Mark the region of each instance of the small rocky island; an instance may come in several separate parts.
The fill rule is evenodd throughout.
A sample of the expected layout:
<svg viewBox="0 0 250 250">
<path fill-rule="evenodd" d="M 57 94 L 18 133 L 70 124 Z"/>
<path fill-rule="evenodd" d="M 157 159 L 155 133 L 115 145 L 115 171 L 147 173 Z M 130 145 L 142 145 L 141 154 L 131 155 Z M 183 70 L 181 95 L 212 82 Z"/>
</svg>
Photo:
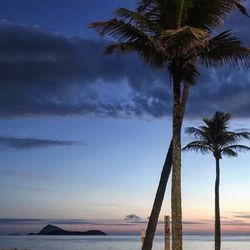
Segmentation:
<svg viewBox="0 0 250 250">
<path fill-rule="evenodd" d="M 97 230 L 91 230 L 83 232 L 77 231 L 67 231 L 60 228 L 56 226 L 52 225 L 47 225 L 37 234 L 31 233 L 27 235 L 107 235 L 107 234 L 101 231 Z"/>
</svg>

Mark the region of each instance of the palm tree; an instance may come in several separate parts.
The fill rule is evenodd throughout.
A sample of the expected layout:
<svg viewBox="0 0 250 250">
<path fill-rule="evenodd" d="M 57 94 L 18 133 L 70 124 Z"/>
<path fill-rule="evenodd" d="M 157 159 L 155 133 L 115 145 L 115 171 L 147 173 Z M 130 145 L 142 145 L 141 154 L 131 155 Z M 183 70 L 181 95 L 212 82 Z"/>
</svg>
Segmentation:
<svg viewBox="0 0 250 250">
<path fill-rule="evenodd" d="M 195 83 L 198 73 L 195 63 L 202 63 L 209 67 L 210 65 L 217 66 L 227 64 L 234 66 L 239 66 L 242 62 L 249 63 L 249 52 L 241 43 L 239 39 L 228 30 L 216 36 L 212 37 L 212 30 L 220 24 L 227 13 L 238 6 L 244 9 L 241 4 L 242 0 L 224 0 L 202 1 L 166 0 L 138 0 L 138 7 L 136 11 L 120 8 L 115 12 L 116 17 L 108 21 L 95 22 L 90 24 L 90 27 L 96 30 L 101 36 L 108 35 L 112 36 L 118 42 L 109 46 L 105 49 L 106 54 L 116 53 L 125 53 L 136 52 L 146 62 L 155 67 L 163 68 L 167 69 L 172 79 L 173 95 L 173 125 L 172 154 L 170 146 L 168 154 L 170 158 L 166 159 L 162 173 L 160 182 L 148 225 L 145 240 L 143 246 L 143 250 L 147 250 L 152 248 L 152 242 L 159 215 L 172 162 L 173 162 L 172 187 L 171 203 L 172 207 L 172 222 L 173 250 L 182 250 L 182 222 L 181 199 L 181 131 L 183 118 L 190 86 Z"/>
<path fill-rule="evenodd" d="M 224 156 L 238 157 L 238 152 L 244 152 L 250 150 L 250 147 L 243 145 L 237 144 L 240 140 L 245 139 L 250 139 L 250 133 L 245 131 L 235 132 L 228 130 L 228 124 L 232 116 L 228 113 L 216 112 L 212 118 L 202 118 L 205 125 L 198 127 L 200 128 L 190 127 L 186 128 L 186 133 L 195 137 L 195 141 L 188 143 L 183 149 L 184 151 L 191 150 L 204 154 L 208 153 L 212 153 L 215 158 L 216 164 L 216 170 L 215 193 L 215 250 L 221 250 L 221 231 L 220 216 L 219 195 L 220 173 L 220 159 Z"/>
</svg>

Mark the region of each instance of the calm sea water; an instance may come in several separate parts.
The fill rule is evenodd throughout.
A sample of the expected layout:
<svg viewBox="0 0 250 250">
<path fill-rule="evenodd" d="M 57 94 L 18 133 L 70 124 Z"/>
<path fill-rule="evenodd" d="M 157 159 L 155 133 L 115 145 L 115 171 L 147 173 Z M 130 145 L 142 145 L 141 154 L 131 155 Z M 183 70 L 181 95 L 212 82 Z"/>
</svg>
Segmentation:
<svg viewBox="0 0 250 250">
<path fill-rule="evenodd" d="M 140 250 L 141 245 L 140 241 L 140 237 L 136 236 L 0 236 L 0 249 L 6 249 L 13 248 L 35 250 Z M 184 236 L 184 250 L 213 250 L 214 247 L 213 238 L 212 236 Z M 222 250 L 250 250 L 250 236 L 229 236 L 223 238 Z M 163 250 L 163 237 L 158 236 L 155 240 L 154 245 L 154 250 Z"/>
</svg>

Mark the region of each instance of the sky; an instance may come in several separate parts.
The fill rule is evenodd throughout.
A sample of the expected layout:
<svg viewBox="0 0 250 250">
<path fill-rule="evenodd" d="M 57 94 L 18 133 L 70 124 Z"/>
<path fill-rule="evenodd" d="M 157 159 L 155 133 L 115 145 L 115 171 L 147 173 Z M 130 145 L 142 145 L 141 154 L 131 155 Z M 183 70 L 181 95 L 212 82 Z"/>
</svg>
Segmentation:
<svg viewBox="0 0 250 250">
<path fill-rule="evenodd" d="M 0 234 L 37 232 L 48 223 L 58 225 L 66 229 L 82 230 L 99 229 L 111 234 L 138 234 L 141 229 L 146 227 L 162 167 L 171 136 L 171 94 L 167 72 L 153 70 L 142 62 L 136 55 L 118 56 L 103 56 L 104 47 L 111 41 L 107 38 L 99 38 L 95 32 L 87 28 L 90 21 L 105 20 L 112 17 L 114 9 L 120 6 L 134 8 L 134 0 L 21 0 L 0 0 L 0 62 L 1 66 L 0 83 L 0 199 Z M 200 68 L 201 75 L 196 86 L 191 89 L 184 127 L 201 125 L 201 116 L 212 114 L 218 110 L 232 113 L 231 129 L 249 128 L 250 114 L 250 74 L 248 69 L 235 70 L 230 68 Z M 185 234 L 213 233 L 215 164 L 212 155 L 205 156 L 193 153 L 184 153 L 182 164 L 183 222 Z M 223 159 L 221 163 L 221 204 L 222 228 L 225 233 L 242 234 L 250 234 L 250 181 L 249 154 L 241 155 L 237 158 Z M 250 45 L 249 31 L 250 19 L 242 16 L 235 11 L 221 29 L 232 28 L 242 39 L 246 45 Z M 170 184 L 168 184 L 166 195 L 161 213 L 158 231 L 162 230 L 163 215 L 170 214 Z M 189 137 L 183 133 L 183 145 L 190 141 Z"/>
</svg>

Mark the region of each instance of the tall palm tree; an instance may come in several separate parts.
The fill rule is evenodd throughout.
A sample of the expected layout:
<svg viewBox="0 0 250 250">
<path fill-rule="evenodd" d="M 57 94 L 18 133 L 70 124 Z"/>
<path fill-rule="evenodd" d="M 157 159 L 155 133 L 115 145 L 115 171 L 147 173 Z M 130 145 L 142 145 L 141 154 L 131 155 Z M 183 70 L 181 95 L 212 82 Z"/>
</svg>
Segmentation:
<svg viewBox="0 0 250 250">
<path fill-rule="evenodd" d="M 250 139 L 250 133 L 245 131 L 237 132 L 230 131 L 228 128 L 228 124 L 232 116 L 228 113 L 216 112 L 212 118 L 203 118 L 204 125 L 197 128 L 191 127 L 186 128 L 186 132 L 190 135 L 194 136 L 195 140 L 191 142 L 184 147 L 183 151 L 192 150 L 204 154 L 208 153 L 212 153 L 215 159 L 216 163 L 216 170 L 215 193 L 215 250 L 221 250 L 221 231 L 220 216 L 219 195 L 220 173 L 220 161 L 222 158 L 222 156 L 226 156 L 237 157 L 239 152 L 249 151 L 250 147 L 243 145 L 237 144 L 240 140 L 245 139 Z"/>
<path fill-rule="evenodd" d="M 181 128 L 190 85 L 194 84 L 198 73 L 194 61 L 203 63 L 207 66 L 213 65 L 214 66 L 229 64 L 233 66 L 239 66 L 242 62 L 249 63 L 249 51 L 243 46 L 238 38 L 232 35 L 230 31 L 226 31 L 216 36 L 212 37 L 212 30 L 218 27 L 227 13 L 228 13 L 238 5 L 242 7 L 241 0 L 224 0 L 202 1 L 166 0 L 138 0 L 138 7 L 136 11 L 120 8 L 115 12 L 116 17 L 108 21 L 96 22 L 89 25 L 102 35 L 109 35 L 119 42 L 106 47 L 106 54 L 136 52 L 146 62 L 155 67 L 166 68 L 172 78 L 173 98 L 173 125 L 172 154 L 170 146 L 169 154 L 171 158 L 166 159 L 164 166 L 168 166 L 167 171 L 164 167 L 162 174 L 166 174 L 166 177 L 162 176 L 156 197 L 155 201 L 150 218 L 143 247 L 143 250 L 152 249 L 152 242 L 162 202 L 169 173 L 173 161 L 172 190 L 171 200 L 172 208 L 172 222 L 173 250 L 182 250 L 182 222 L 181 197 Z"/>
</svg>

